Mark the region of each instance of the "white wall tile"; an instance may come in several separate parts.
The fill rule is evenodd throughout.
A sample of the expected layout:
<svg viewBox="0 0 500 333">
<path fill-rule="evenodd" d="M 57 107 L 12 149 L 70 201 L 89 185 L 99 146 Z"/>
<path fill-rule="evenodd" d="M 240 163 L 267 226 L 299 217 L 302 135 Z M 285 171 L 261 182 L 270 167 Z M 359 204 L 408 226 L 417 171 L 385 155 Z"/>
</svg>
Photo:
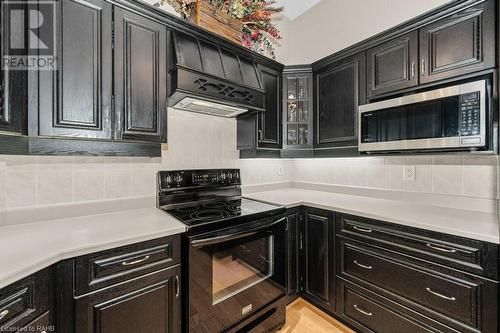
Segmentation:
<svg viewBox="0 0 500 333">
<path fill-rule="evenodd" d="M 39 170 L 38 176 L 37 193 L 37 204 L 41 205 L 68 202 L 72 202 L 72 192 L 73 180 L 72 169 L 67 168 L 63 169 L 56 169 L 45 169 Z"/>
<path fill-rule="evenodd" d="M 406 158 L 402 157 L 401 158 L 397 157 L 393 157 L 389 158 L 386 158 L 385 163 L 385 168 L 386 188 L 392 190 L 402 190 L 406 188 L 406 182 L 404 178 L 404 168 L 406 165 Z"/>
<path fill-rule="evenodd" d="M 15 169 L 6 171 L 5 172 L 5 205 L 7 208 L 14 207 L 36 206 L 37 186 L 37 174 L 36 169 L 32 170 L 19 170 Z"/>
<path fill-rule="evenodd" d="M 495 198 L 497 191 L 497 161 L 496 157 L 462 157 L 462 179 L 463 193 L 465 196 L 485 198 Z"/>
<path fill-rule="evenodd" d="M 462 174 L 461 157 L 450 157 L 433 157 L 433 192 L 441 194 L 447 194 L 462 195 Z"/>
<path fill-rule="evenodd" d="M 73 201 L 103 200 L 105 196 L 104 190 L 105 184 L 105 171 L 102 169 L 98 170 L 92 169 L 87 170 L 81 169 L 73 169 Z"/>
<path fill-rule="evenodd" d="M 118 169 L 114 170 L 110 169 L 105 170 L 105 198 L 110 199 L 123 197 L 127 197 L 131 196 L 130 189 L 130 168 L 126 169 Z"/>
<path fill-rule="evenodd" d="M 408 157 L 407 164 L 409 166 L 415 166 L 415 181 L 406 180 L 406 186 L 407 190 L 411 191 L 431 193 L 432 191 L 432 181 L 433 177 L 432 166 L 432 157 L 420 156 L 416 157 Z"/>
</svg>

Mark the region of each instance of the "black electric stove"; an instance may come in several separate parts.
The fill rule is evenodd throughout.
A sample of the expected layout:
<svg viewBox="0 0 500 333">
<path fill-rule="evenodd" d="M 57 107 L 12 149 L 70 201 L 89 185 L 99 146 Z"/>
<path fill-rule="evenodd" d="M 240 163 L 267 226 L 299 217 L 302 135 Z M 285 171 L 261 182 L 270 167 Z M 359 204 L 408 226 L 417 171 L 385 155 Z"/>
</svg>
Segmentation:
<svg viewBox="0 0 500 333">
<path fill-rule="evenodd" d="M 190 236 L 239 225 L 270 217 L 284 214 L 286 208 L 242 197 L 240 185 L 240 172 L 236 169 L 225 169 L 223 170 L 195 170 L 163 171 L 158 173 L 158 207 L 187 225 Z"/>
<path fill-rule="evenodd" d="M 286 239 L 285 235 L 286 223 L 285 208 L 242 197 L 241 192 L 240 172 L 236 168 L 222 170 L 193 170 L 163 171 L 158 173 L 158 207 L 186 225 L 188 230 L 182 239 L 183 257 L 182 270 L 186 279 L 182 286 L 182 292 L 184 299 L 183 321 L 185 326 L 184 331 L 189 333 L 200 332 L 224 332 L 236 330 L 240 326 L 251 327 L 260 331 L 268 331 L 261 325 L 271 325 L 278 328 L 284 324 L 285 312 L 284 302 L 286 278 Z M 271 318 L 267 318 L 269 311 L 277 314 Z M 268 307 L 273 309 L 268 311 L 261 312 Z"/>
</svg>

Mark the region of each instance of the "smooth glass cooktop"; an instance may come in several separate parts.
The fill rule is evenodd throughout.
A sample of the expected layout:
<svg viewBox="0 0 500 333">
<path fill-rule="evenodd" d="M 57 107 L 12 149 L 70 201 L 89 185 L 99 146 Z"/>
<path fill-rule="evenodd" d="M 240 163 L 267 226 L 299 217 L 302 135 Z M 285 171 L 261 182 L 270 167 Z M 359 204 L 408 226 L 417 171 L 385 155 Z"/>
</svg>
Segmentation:
<svg viewBox="0 0 500 333">
<path fill-rule="evenodd" d="M 266 212 L 280 208 L 281 207 L 277 206 L 245 198 L 236 198 L 238 199 L 220 200 L 203 203 L 197 203 L 164 210 L 181 221 L 189 225 L 212 222 L 225 219 L 251 215 Z"/>
</svg>

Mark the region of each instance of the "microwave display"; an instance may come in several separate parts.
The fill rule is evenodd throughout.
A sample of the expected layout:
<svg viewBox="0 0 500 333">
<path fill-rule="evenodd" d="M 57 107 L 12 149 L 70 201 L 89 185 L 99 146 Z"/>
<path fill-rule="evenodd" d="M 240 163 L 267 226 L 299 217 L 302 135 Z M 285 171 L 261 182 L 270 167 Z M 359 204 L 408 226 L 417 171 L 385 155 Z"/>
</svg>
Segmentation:
<svg viewBox="0 0 500 333">
<path fill-rule="evenodd" d="M 465 147 L 481 147 L 485 145 L 486 116 L 485 85 L 485 80 L 471 83 L 403 97 L 360 106 L 359 151 L 392 151 L 422 149 L 455 149 Z"/>
</svg>

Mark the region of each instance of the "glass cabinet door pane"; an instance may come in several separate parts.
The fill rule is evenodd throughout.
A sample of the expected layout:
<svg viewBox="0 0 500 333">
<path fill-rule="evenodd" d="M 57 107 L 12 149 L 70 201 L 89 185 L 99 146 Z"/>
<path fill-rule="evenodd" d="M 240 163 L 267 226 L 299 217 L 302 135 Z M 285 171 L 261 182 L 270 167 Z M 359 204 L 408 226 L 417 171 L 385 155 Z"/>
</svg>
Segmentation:
<svg viewBox="0 0 500 333">
<path fill-rule="evenodd" d="M 308 98 L 309 93 L 308 92 L 308 81 L 310 81 L 306 78 L 299 78 L 298 81 L 298 97 L 299 99 L 303 99 Z"/>
<path fill-rule="evenodd" d="M 287 110 L 288 117 L 287 115 L 288 122 L 296 122 L 297 120 L 297 102 L 288 102 L 288 112 Z"/>
<path fill-rule="evenodd" d="M 287 94 L 287 99 L 292 100 L 293 100 L 297 98 L 297 79 L 293 78 L 295 79 L 288 79 L 287 82 L 288 91 Z"/>
<path fill-rule="evenodd" d="M 307 122 L 308 120 L 308 102 L 307 102 L 302 101 L 297 103 L 298 115 L 298 121 L 301 122 Z"/>
<path fill-rule="evenodd" d="M 307 145 L 308 143 L 308 125 L 299 125 L 298 130 L 298 144 L 301 145 Z"/>
<path fill-rule="evenodd" d="M 297 145 L 298 141 L 298 126 L 295 124 L 291 124 L 287 125 L 287 144 L 290 145 Z"/>
</svg>

